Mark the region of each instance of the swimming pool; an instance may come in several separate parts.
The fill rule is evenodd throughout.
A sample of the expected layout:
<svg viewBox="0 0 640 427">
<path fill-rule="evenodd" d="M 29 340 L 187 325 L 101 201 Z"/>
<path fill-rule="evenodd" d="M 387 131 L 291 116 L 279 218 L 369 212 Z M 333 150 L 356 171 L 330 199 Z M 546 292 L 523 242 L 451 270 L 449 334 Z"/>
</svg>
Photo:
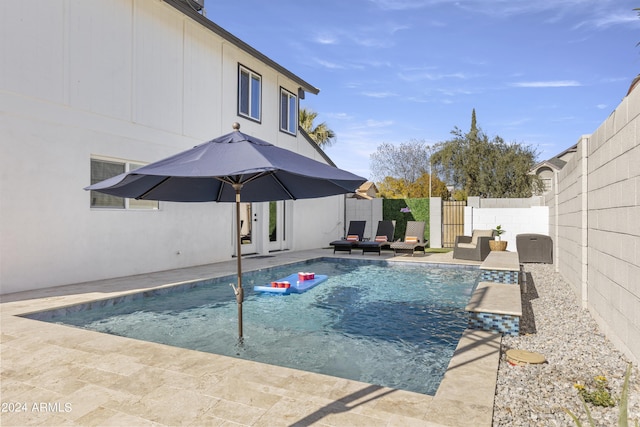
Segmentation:
<svg viewBox="0 0 640 427">
<path fill-rule="evenodd" d="M 237 307 L 233 293 L 228 284 L 233 278 L 222 278 L 196 286 L 183 287 L 179 292 L 148 292 L 144 294 L 62 310 L 48 315 L 39 314 L 32 317 L 102 332 L 314 372 L 427 394 L 435 393 L 467 322 L 465 307 L 479 275 L 477 268 L 455 268 L 424 265 L 320 259 L 316 261 L 249 273 L 242 276 L 247 295 L 244 304 L 244 343 L 237 343 Z M 328 281 L 303 294 L 283 295 L 256 294 L 252 290 L 254 284 L 263 284 L 300 270 L 329 275 Z"/>
</svg>

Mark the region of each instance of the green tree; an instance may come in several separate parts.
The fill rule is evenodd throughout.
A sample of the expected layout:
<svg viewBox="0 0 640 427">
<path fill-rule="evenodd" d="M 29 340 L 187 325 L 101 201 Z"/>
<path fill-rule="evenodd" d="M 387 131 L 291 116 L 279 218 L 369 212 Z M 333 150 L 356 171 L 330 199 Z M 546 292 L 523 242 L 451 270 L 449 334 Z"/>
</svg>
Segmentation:
<svg viewBox="0 0 640 427">
<path fill-rule="evenodd" d="M 329 129 L 325 121 L 317 125 L 313 125 L 318 115 L 318 113 L 308 109 L 303 108 L 299 110 L 299 125 L 310 137 L 318 146 L 323 147 L 332 145 L 335 141 L 336 136 L 333 130 Z"/>
<path fill-rule="evenodd" d="M 380 182 L 376 183 L 380 197 L 388 199 L 411 198 L 429 198 L 429 179 L 430 177 L 428 173 L 423 173 L 416 181 L 410 182 L 402 178 L 398 178 L 387 176 Z M 444 183 L 434 176 L 432 183 L 432 196 L 437 197 L 443 197 L 445 200 L 449 198 L 449 193 Z"/>
<path fill-rule="evenodd" d="M 390 176 L 386 176 L 382 181 L 376 183 L 379 193 L 378 193 L 380 197 L 388 199 L 403 198 L 408 197 L 408 184 L 406 180 L 399 178 L 395 178 Z"/>
<path fill-rule="evenodd" d="M 416 188 L 413 193 L 414 195 L 409 197 L 422 198 L 429 197 L 429 179 L 431 179 L 431 197 L 440 197 L 447 201 L 451 196 L 444 182 L 439 179 L 436 175 L 429 175 L 427 172 L 419 177 L 417 181 L 412 184 Z"/>
<path fill-rule="evenodd" d="M 506 143 L 501 137 L 497 136 L 490 140 L 484 132 L 477 127 L 475 109 L 472 112 L 471 126 L 469 132 L 464 133 L 457 127 L 452 131 L 453 139 L 437 144 L 432 160 L 439 175 L 444 176 L 445 180 L 464 192 L 467 196 L 500 197 L 531 197 L 533 188 L 540 188 L 539 178 L 528 173 L 536 162 L 537 152 L 532 146 L 513 143 Z"/>
</svg>

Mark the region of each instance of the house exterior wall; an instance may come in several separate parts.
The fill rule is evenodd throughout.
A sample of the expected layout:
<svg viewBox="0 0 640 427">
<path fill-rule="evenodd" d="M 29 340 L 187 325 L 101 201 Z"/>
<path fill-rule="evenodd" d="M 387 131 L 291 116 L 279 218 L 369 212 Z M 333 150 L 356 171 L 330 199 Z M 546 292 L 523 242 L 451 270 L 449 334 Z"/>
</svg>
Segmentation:
<svg viewBox="0 0 640 427">
<path fill-rule="evenodd" d="M 90 209 L 90 193 L 82 189 L 90 183 L 90 158 L 96 156 L 142 163 L 153 162 L 230 131 L 233 121 L 241 123 L 242 131 L 325 163 L 321 154 L 302 137 L 279 132 L 279 100 L 280 86 L 296 94 L 300 85 L 161 0 L 49 0 L 35 5 L 22 2 L 0 2 L 0 289 L 0 293 L 5 293 L 204 264 L 229 259 L 234 253 L 233 204 L 199 203 L 188 204 L 159 202 L 159 210 Z M 327 241 L 310 229 L 328 234 L 344 216 L 344 197 L 288 202 L 288 249 L 307 249 L 325 245 Z M 262 119 L 260 124 L 237 116 L 237 79 L 239 63 L 262 75 Z"/>
<path fill-rule="evenodd" d="M 640 155 L 640 90 L 636 89 L 629 94 L 593 134 L 580 139 L 577 152 L 557 175 L 558 191 L 546 199 L 550 206 L 551 220 L 559 247 L 557 268 L 574 289 L 579 300 L 591 313 L 609 339 L 636 364 L 640 359 L 640 253 Z"/>
</svg>

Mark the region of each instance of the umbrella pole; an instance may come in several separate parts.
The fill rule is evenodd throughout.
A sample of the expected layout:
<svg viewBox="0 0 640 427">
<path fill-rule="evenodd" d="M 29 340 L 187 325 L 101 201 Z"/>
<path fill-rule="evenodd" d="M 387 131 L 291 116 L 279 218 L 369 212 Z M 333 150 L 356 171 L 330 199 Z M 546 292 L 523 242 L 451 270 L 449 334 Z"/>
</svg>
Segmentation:
<svg viewBox="0 0 640 427">
<path fill-rule="evenodd" d="M 242 283 L 241 249 L 240 201 L 241 200 L 240 193 L 243 184 L 233 184 L 236 194 L 236 241 L 237 263 L 237 288 L 234 288 L 235 293 L 238 306 L 238 330 L 239 340 L 242 340 L 243 336 L 243 324 L 242 305 L 244 297 L 244 293 Z"/>
</svg>

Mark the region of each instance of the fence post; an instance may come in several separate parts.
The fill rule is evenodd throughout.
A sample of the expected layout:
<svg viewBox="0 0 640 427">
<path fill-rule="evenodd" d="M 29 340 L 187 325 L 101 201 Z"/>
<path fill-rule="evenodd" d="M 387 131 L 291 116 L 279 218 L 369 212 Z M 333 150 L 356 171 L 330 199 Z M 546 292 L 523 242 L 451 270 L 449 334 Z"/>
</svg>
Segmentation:
<svg viewBox="0 0 640 427">
<path fill-rule="evenodd" d="M 429 240 L 429 247 L 434 248 L 442 248 L 442 197 L 433 197 L 428 200 L 430 205 L 429 212 L 430 233 Z"/>
</svg>

